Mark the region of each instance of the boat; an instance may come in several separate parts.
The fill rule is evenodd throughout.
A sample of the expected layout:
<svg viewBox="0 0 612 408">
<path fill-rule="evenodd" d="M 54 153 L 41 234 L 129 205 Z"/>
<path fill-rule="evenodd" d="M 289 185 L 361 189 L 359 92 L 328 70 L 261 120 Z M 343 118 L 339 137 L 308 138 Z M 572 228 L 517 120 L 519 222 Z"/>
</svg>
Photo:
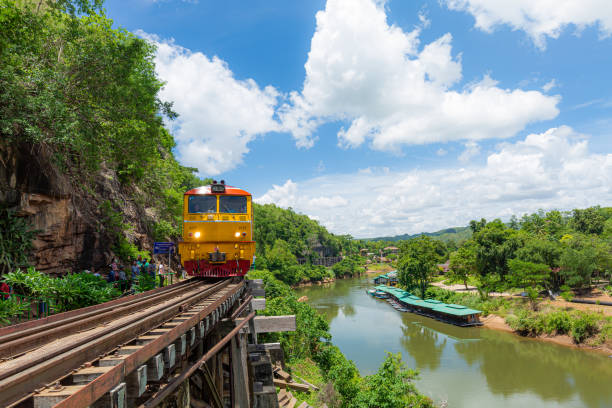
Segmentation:
<svg viewBox="0 0 612 408">
<path fill-rule="evenodd" d="M 387 299 L 389 296 L 386 292 L 374 289 L 370 289 L 366 291 L 368 292 L 367 293 L 372 296 L 381 299 Z"/>
</svg>

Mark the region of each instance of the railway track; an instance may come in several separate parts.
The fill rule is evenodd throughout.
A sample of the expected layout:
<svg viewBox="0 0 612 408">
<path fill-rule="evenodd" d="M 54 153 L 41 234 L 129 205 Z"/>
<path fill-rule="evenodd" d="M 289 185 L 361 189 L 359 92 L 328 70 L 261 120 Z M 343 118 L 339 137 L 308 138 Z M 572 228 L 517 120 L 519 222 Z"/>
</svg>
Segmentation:
<svg viewBox="0 0 612 408">
<path fill-rule="evenodd" d="M 168 353 L 177 349 L 179 357 L 225 315 L 244 289 L 244 283 L 227 280 L 211 283 L 194 280 L 189 280 L 157 290 L 54 316 L 39 321 L 29 322 L 0 330 L 0 358 L 4 359 L 0 364 L 0 406 L 47 406 L 40 401 L 49 401 L 49 392 L 54 392 L 59 406 L 72 407 L 82 407 L 91 405 L 136 369 L 145 365 L 165 351 L 166 376 L 174 363 Z"/>
</svg>

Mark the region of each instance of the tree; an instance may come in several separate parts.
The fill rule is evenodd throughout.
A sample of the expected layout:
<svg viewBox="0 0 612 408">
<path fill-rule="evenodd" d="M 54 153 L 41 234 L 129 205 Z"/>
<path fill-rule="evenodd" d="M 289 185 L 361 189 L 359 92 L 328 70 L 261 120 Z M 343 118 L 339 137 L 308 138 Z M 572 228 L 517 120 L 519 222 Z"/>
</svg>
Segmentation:
<svg viewBox="0 0 612 408">
<path fill-rule="evenodd" d="M 460 281 L 464 283 L 466 290 L 469 288 L 467 282 L 470 276 L 476 273 L 476 249 L 473 241 L 469 241 L 450 255 L 450 263 L 449 276 L 451 279 Z"/>
<path fill-rule="evenodd" d="M 550 276 L 551 270 L 549 266 L 545 264 L 525 261 L 516 258 L 508 260 L 508 264 L 510 271 L 510 279 L 514 286 L 526 288 L 532 308 L 535 310 L 537 306 L 538 292 L 537 288 L 541 286 L 546 288 L 547 284 L 547 280 Z"/>
<path fill-rule="evenodd" d="M 477 245 L 476 252 L 476 267 L 480 275 L 497 274 L 504 282 L 508 269 L 507 260 L 513 257 L 517 248 L 521 246 L 522 236 L 520 232 L 506 227 L 498 218 L 478 230 L 474 233 L 473 238 Z"/>
<path fill-rule="evenodd" d="M 281 277 L 283 272 L 291 266 L 297 264 L 297 260 L 291 251 L 288 243 L 281 239 L 277 239 L 274 243 L 272 249 L 268 251 L 266 255 L 267 265 L 270 270 L 276 274 L 279 273 Z"/>
<path fill-rule="evenodd" d="M 419 289 L 422 297 L 424 297 L 426 289 L 436 272 L 436 263 L 440 260 L 440 256 L 436 251 L 438 247 L 434 241 L 429 237 L 425 236 L 420 237 L 406 241 L 401 244 L 400 259 L 398 262 L 398 279 L 401 284 L 406 286 L 410 290 Z"/>
<path fill-rule="evenodd" d="M 359 408 L 387 408 L 410 407 L 433 407 L 434 405 L 430 399 L 419 394 L 414 386 L 413 381 L 418 377 L 418 372 L 413 370 L 406 369 L 404 363 L 402 362 L 400 353 L 396 354 L 387 353 L 387 355 L 376 374 L 366 377 L 362 388 L 356 398 L 354 405 Z"/>
<path fill-rule="evenodd" d="M 584 236 L 577 234 L 573 236 L 567 236 L 561 241 L 566 245 L 560 259 L 561 275 L 565 280 L 566 284 L 575 288 L 580 288 L 586 286 L 590 286 L 593 274 L 597 268 L 598 254 L 591 241 Z"/>
<path fill-rule="evenodd" d="M 481 219 L 480 221 L 472 220 L 470 221 L 469 226 L 473 233 L 477 233 L 478 232 L 487 225 L 487 223 L 486 219 L 482 218 Z"/>
<path fill-rule="evenodd" d="M 572 212 L 571 226 L 577 231 L 590 234 L 601 234 L 604 228 L 605 218 L 602 214 L 599 207 L 591 207 L 583 210 L 575 209 Z"/>
</svg>

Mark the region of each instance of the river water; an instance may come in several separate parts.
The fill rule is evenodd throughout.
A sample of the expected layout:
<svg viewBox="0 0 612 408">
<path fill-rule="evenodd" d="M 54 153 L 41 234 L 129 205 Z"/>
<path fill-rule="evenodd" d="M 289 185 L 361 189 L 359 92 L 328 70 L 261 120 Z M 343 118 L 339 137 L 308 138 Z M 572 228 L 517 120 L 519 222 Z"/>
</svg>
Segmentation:
<svg viewBox="0 0 612 408">
<path fill-rule="evenodd" d="M 362 375 L 375 373 L 385 356 L 385 352 L 402 353 L 403 360 L 409 368 L 417 368 L 421 376 L 416 382 L 418 389 L 438 403 L 447 401 L 449 408 L 486 407 L 573 407 L 612 408 L 612 358 L 591 352 L 573 349 L 549 343 L 527 339 L 508 333 L 482 328 L 462 328 L 413 314 L 397 312 L 384 300 L 376 299 L 366 294 L 366 289 L 373 287 L 370 278 L 356 278 L 337 281 L 325 286 L 311 286 L 297 289 L 299 296 L 307 295 L 310 304 L 325 315 L 330 324 L 332 340 L 348 358 L 354 361 Z"/>
</svg>

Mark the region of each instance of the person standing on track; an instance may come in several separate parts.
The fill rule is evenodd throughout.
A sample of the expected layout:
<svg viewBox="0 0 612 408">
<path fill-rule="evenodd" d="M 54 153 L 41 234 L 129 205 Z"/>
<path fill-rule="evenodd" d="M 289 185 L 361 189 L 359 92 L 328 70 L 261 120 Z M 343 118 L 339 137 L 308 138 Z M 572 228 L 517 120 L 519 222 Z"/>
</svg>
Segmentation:
<svg viewBox="0 0 612 408">
<path fill-rule="evenodd" d="M 163 287 L 164 285 L 164 265 L 161 261 L 158 265 L 157 270 L 159 276 L 160 282 L 160 287 Z"/>
<path fill-rule="evenodd" d="M 138 261 L 134 260 L 132 264 L 131 269 L 132 280 L 136 280 L 140 273 L 140 268 L 138 264 Z"/>
<path fill-rule="evenodd" d="M 150 262 L 147 267 L 149 276 L 153 278 L 155 281 L 155 277 L 156 269 L 155 260 L 152 258 L 150 261 Z"/>
</svg>

